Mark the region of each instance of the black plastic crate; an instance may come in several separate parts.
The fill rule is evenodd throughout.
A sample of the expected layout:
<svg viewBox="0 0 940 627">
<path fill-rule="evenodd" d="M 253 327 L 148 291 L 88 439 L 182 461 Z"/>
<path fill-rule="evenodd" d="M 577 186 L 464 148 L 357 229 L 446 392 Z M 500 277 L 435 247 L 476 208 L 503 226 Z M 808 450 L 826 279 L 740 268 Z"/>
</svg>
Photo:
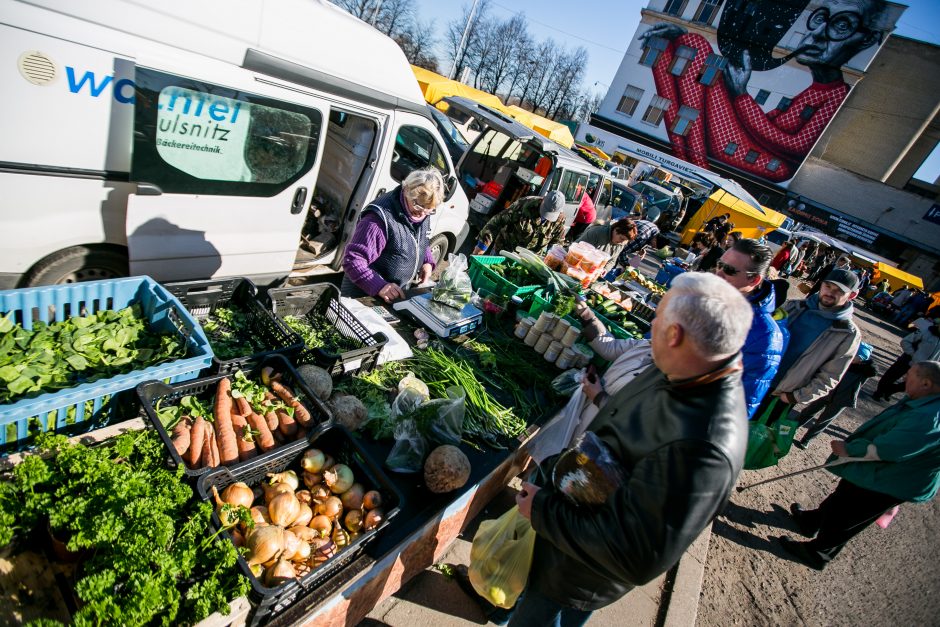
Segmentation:
<svg viewBox="0 0 940 627">
<path fill-rule="evenodd" d="M 646 304 L 634 301 L 632 309 L 630 310 L 630 314 L 634 317 L 649 324 L 655 315 L 655 310 L 647 305 Z"/>
<path fill-rule="evenodd" d="M 257 353 L 224 359 L 215 354 L 213 361 L 214 371 L 223 373 L 236 371 L 250 361 L 259 361 L 271 354 L 295 354 L 303 348 L 303 341 L 271 313 L 258 298 L 258 289 L 248 278 L 237 278 L 170 283 L 164 285 L 200 323 L 204 323 L 208 317 L 221 307 L 228 307 L 246 315 L 248 331 L 252 339 L 261 341 L 265 349 Z"/>
<path fill-rule="evenodd" d="M 160 436 L 168 450 L 170 468 L 182 467 L 188 477 L 197 477 L 211 471 L 212 467 L 193 469 L 188 468 L 174 447 L 169 434 L 157 416 L 155 408 L 159 402 L 161 408 L 178 405 L 183 396 L 193 396 L 212 406 L 218 383 L 222 378 L 234 376 L 235 372 L 214 375 L 181 384 L 168 385 L 158 381 L 145 382 L 137 386 L 137 394 L 140 405 L 140 414 L 148 419 Z M 282 375 L 280 381 L 291 389 L 300 402 L 310 411 L 314 421 L 321 425 L 332 421 L 332 415 L 324 401 L 318 398 L 303 382 L 289 361 L 282 355 L 270 355 L 259 362 L 255 362 L 244 368 L 240 368 L 252 379 L 259 379 L 262 368 L 269 366 Z M 266 455 L 302 443 L 305 439 L 299 439 L 282 445 L 263 454 Z M 253 463 L 253 459 L 239 463 Z"/>
<path fill-rule="evenodd" d="M 301 474 L 300 459 L 309 448 L 317 448 L 332 456 L 339 463 L 344 463 L 351 468 L 357 482 L 361 483 L 366 491 L 377 490 L 382 494 L 385 519 L 377 528 L 362 533 L 346 547 L 316 569 L 298 580 L 293 580 L 272 588 L 266 586 L 252 574 L 245 558 L 238 557 L 238 566 L 251 583 L 250 599 L 255 606 L 249 622 L 252 627 L 266 623 L 289 608 L 361 555 L 367 545 L 376 538 L 399 512 L 403 501 L 402 494 L 381 469 L 368 455 L 346 429 L 339 425 L 331 424 L 322 427 L 311 434 L 308 440 L 296 442 L 279 450 L 269 452 L 258 458 L 231 468 L 218 468 L 200 478 L 197 485 L 198 495 L 204 500 L 210 500 L 213 486 L 220 492 L 231 483 L 243 482 L 254 488 L 271 473 L 292 469 Z M 216 531 L 222 525 L 214 513 L 212 521 Z M 219 535 L 231 541 L 231 535 L 226 531 Z"/>
<path fill-rule="evenodd" d="M 268 294 L 274 315 L 282 320 L 289 315 L 304 319 L 309 323 L 315 315 L 323 316 L 343 336 L 358 346 L 348 351 L 334 352 L 321 347 L 304 347 L 296 356 L 296 364 L 313 363 L 327 370 L 334 379 L 348 372 L 368 372 L 377 366 L 378 358 L 388 339 L 384 333 L 371 334 L 365 327 L 341 302 L 338 288 L 328 282 L 304 286 L 269 289 Z"/>
</svg>

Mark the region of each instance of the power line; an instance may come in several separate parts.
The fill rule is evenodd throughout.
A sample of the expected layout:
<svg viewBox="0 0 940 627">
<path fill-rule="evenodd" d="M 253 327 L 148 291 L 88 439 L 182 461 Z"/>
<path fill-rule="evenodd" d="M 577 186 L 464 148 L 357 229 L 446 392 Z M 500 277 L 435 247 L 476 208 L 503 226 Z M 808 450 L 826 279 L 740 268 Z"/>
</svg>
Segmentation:
<svg viewBox="0 0 940 627">
<path fill-rule="evenodd" d="M 525 12 L 516 10 L 510 8 L 494 2 L 492 5 L 500 8 L 514 15 L 520 13 L 524 15 L 527 20 L 534 23 L 567 36 L 584 42 L 597 47 L 603 48 L 622 55 L 626 54 L 626 50 L 618 49 L 601 44 L 581 36 L 565 31 L 546 23 L 534 19 L 525 14 Z"/>
</svg>

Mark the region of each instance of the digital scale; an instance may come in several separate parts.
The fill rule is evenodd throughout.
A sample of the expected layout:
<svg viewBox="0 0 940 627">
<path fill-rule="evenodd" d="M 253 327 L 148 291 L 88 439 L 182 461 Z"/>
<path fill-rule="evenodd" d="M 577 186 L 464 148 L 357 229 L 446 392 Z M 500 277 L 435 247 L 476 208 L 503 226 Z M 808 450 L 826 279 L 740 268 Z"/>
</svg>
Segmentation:
<svg viewBox="0 0 940 627">
<path fill-rule="evenodd" d="M 432 301 L 430 292 L 397 302 L 392 305 L 395 310 L 408 312 L 418 321 L 439 336 L 446 338 L 459 336 L 473 331 L 481 324 L 483 312 L 471 304 L 465 305 L 461 310 Z"/>
</svg>

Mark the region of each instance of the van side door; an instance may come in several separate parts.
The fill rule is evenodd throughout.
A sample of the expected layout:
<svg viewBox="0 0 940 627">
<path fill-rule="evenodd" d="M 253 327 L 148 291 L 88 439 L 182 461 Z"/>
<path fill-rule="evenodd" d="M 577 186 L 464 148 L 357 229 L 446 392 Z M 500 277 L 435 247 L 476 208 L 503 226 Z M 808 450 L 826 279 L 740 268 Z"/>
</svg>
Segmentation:
<svg viewBox="0 0 940 627">
<path fill-rule="evenodd" d="M 183 280 L 225 276 L 248 276 L 267 284 L 290 274 L 322 153 L 322 137 L 329 114 L 329 103 L 308 92 L 292 91 L 240 69 L 219 64 L 216 83 L 138 65 L 135 80 L 136 85 L 131 180 L 137 184 L 137 193 L 129 198 L 126 224 L 131 274 L 148 274 L 160 280 Z"/>
</svg>

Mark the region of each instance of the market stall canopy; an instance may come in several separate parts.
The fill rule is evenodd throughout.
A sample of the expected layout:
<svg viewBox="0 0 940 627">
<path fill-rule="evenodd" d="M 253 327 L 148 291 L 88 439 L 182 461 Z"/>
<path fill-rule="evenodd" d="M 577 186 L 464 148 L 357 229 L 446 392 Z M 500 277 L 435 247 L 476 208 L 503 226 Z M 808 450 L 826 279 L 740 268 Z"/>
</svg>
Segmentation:
<svg viewBox="0 0 940 627">
<path fill-rule="evenodd" d="M 924 284 L 922 278 L 891 266 L 881 262 L 874 264 L 875 272 L 871 282 L 874 283 L 886 278 L 891 286 L 892 291 L 900 288 L 906 285 L 912 287 L 923 288 Z"/>
<path fill-rule="evenodd" d="M 462 96 L 503 112 L 508 111 L 497 96 L 477 89 L 417 66 L 411 65 L 413 71 L 426 101 L 441 110 L 446 112 L 447 106 L 442 100 L 449 96 Z"/>
<path fill-rule="evenodd" d="M 505 108 L 511 116 L 523 124 L 535 130 L 544 136 L 570 149 L 574 143 L 574 139 L 568 127 L 559 123 L 521 108 L 515 105 L 511 105 Z"/>
<path fill-rule="evenodd" d="M 757 210 L 747 202 L 723 190 L 719 190 L 714 192 L 690 220 L 682 234 L 681 245 L 688 245 L 695 233 L 702 229 L 703 225 L 709 220 L 725 213 L 731 214 L 730 220 L 735 225 L 733 230 L 741 232 L 744 238 L 758 239 L 779 227 L 785 220 L 787 216 L 766 207 Z"/>
<path fill-rule="evenodd" d="M 606 153 L 597 147 L 584 144 L 578 144 L 578 147 L 591 153 L 595 155 L 599 158 L 605 161 L 610 161 L 611 157 Z"/>
</svg>

